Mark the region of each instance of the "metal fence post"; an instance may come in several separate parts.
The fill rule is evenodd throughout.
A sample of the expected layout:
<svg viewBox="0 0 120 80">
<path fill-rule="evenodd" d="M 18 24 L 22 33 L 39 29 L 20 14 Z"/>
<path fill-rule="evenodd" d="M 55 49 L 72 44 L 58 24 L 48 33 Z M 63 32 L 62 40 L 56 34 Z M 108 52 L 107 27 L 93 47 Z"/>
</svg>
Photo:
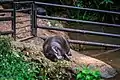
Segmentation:
<svg viewBox="0 0 120 80">
<path fill-rule="evenodd" d="M 33 0 L 32 4 L 31 17 L 31 33 L 35 38 L 37 35 L 37 20 L 36 16 L 37 16 L 35 3 Z"/>
<path fill-rule="evenodd" d="M 13 31 L 12 36 L 14 39 L 15 41 L 16 39 L 16 2 L 15 4 L 13 0 L 13 10 L 12 15 L 13 19 L 12 20 L 12 29 Z"/>
</svg>

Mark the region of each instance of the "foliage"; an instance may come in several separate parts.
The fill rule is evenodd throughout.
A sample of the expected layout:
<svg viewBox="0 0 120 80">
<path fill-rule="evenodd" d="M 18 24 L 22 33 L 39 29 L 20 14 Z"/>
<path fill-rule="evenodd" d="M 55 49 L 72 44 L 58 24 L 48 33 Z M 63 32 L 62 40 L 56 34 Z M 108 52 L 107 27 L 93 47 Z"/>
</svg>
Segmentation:
<svg viewBox="0 0 120 80">
<path fill-rule="evenodd" d="M 89 11 L 79 10 L 74 10 L 57 7 L 53 7 L 40 5 L 38 6 L 45 8 L 47 10 L 47 14 L 50 15 L 55 16 L 55 15 L 59 16 L 63 16 L 65 15 L 70 18 L 82 20 L 86 20 L 97 21 L 104 22 L 113 23 L 117 23 L 117 22 L 120 18 L 119 19 L 119 15 L 111 15 L 102 13 Z M 115 10 L 119 11 L 120 7 L 119 6 L 119 1 L 113 0 L 34 0 L 37 1 L 50 3 L 59 4 L 67 5 L 83 8 L 90 8 L 95 9 L 106 10 L 110 10 L 114 11 Z M 21 0 L 19 1 L 23 1 L 25 0 Z M 24 6 L 23 4 L 22 8 Z"/>
<path fill-rule="evenodd" d="M 82 68 L 76 67 L 78 68 L 75 68 L 77 72 L 76 77 L 75 75 L 76 79 L 77 80 L 101 80 L 101 78 L 99 70 L 96 70 L 92 67 L 83 66 Z"/>
<path fill-rule="evenodd" d="M 17 51 L 12 48 L 10 41 L 10 39 L 6 37 L 0 37 L 0 80 L 71 80 L 69 79 L 73 78 L 73 73 L 69 72 L 69 67 L 70 65 L 68 61 L 62 61 L 52 62 L 47 59 L 43 58 L 41 58 L 38 60 L 34 60 L 32 59 L 30 60 L 31 62 L 24 60 L 25 56 L 26 55 L 24 55 L 20 52 Z M 81 68 L 75 68 L 77 73 L 78 74 L 74 75 L 76 80 L 99 80 L 101 79 L 100 74 L 100 72 L 98 70 L 92 69 L 88 67 L 85 66 Z"/>
<path fill-rule="evenodd" d="M 10 39 L 6 37 L 0 37 L 0 80 L 37 80 L 35 79 L 44 80 L 66 80 L 66 78 L 70 78 L 70 77 L 67 72 L 65 68 L 69 67 L 68 66 L 68 63 L 63 61 L 59 61 L 55 63 L 49 61 L 49 60 L 44 59 L 40 58 L 42 59 L 38 62 L 37 62 L 33 60 L 31 60 L 31 62 L 25 60 L 23 59 L 27 57 L 26 56 L 22 54 L 23 53 L 17 51 L 12 48 L 10 41 Z"/>
<path fill-rule="evenodd" d="M 62 16 L 66 15 L 67 17 L 75 19 L 84 20 L 98 21 L 102 22 L 113 23 L 117 23 L 118 17 L 118 15 L 111 15 L 98 12 L 89 11 L 81 10 L 68 9 L 56 7 L 47 7 L 48 15 L 56 15 L 57 13 L 57 16 L 61 16 L 61 14 L 63 14 Z M 119 10 L 119 5 L 117 4 L 118 2 L 114 0 L 51 0 L 53 1 L 46 0 L 42 0 L 43 2 L 47 2 L 56 4 L 60 4 L 74 6 L 82 8 L 90 8 L 95 9 L 106 10 L 110 10 L 114 11 L 115 10 Z"/>
<path fill-rule="evenodd" d="M 55 63 L 49 63 L 48 61 L 44 61 L 41 63 L 42 65 L 40 69 L 41 69 L 41 74 L 40 75 L 42 76 L 40 76 L 42 80 L 72 80 L 70 79 L 77 80 L 103 80 L 101 79 L 101 75 L 99 71 L 100 70 L 95 69 L 94 67 L 90 67 L 84 66 L 80 68 L 80 67 L 75 68 L 76 72 L 76 74 L 70 73 L 67 68 L 68 68 L 69 65 L 68 62 L 59 61 Z"/>
<path fill-rule="evenodd" d="M 86 0 L 75 0 L 74 4 L 73 5 L 77 7 L 86 8 L 91 8 L 96 9 L 94 8 L 98 9 L 107 10 L 111 10 L 111 6 L 113 3 L 113 1 L 111 0 L 88 0 L 90 1 Z M 98 13 L 96 12 L 92 12 L 81 10 L 73 10 L 69 12 L 69 17 L 77 19 L 87 20 L 98 21 L 105 21 L 105 14 Z"/>
<path fill-rule="evenodd" d="M 11 50 L 11 46 L 10 39 L 6 37 L 0 36 L 0 54 L 4 55 L 4 53 L 9 53 Z"/>
<path fill-rule="evenodd" d="M 24 60 L 20 52 L 14 51 L 12 50 L 11 45 L 9 38 L 4 37 L 0 37 L 0 80 L 35 80 L 36 78 L 36 74 L 39 72 L 35 69 L 37 69 L 36 64 L 29 62 L 24 61 Z"/>
<path fill-rule="evenodd" d="M 72 75 L 69 75 L 68 71 L 65 69 L 68 68 L 69 65 L 68 62 L 64 61 L 60 61 L 53 63 L 55 62 L 50 62 L 44 59 L 42 59 L 40 69 L 41 74 L 40 72 L 40 78 L 43 80 L 67 80 L 65 79 L 69 80 L 71 77 L 70 76 Z"/>
</svg>

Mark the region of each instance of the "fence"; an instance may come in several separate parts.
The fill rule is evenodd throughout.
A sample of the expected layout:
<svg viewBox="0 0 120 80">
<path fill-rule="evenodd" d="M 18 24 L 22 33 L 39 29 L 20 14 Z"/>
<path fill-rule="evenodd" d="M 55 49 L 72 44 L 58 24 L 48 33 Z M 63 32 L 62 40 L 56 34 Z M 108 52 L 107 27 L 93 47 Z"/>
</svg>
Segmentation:
<svg viewBox="0 0 120 80">
<path fill-rule="evenodd" d="M 11 17 L 0 17 L 0 21 L 12 21 L 11 30 L 9 31 L 3 31 L 5 32 L 1 31 L 0 32 L 1 35 L 12 34 L 12 38 L 13 36 L 15 40 L 16 38 L 16 28 L 14 24 L 15 24 L 16 18 L 15 19 L 16 12 L 14 10 L 16 9 L 0 9 L 0 12 L 11 12 L 11 14 L 12 12 Z M 13 1 L 2 1 L 0 2 L 1 4 L 6 3 L 12 3 L 13 5 Z M 14 8 L 15 8 L 15 7 L 14 6 Z"/>
<path fill-rule="evenodd" d="M 0 35 L 5 35 L 12 34 L 12 36 L 14 39 L 15 41 L 16 39 L 16 25 L 17 21 L 16 23 L 16 17 L 25 17 L 23 16 L 16 16 L 16 12 L 26 11 L 30 11 L 31 9 L 32 8 L 22 9 L 15 9 L 17 8 L 16 4 L 17 5 L 13 0 L 10 0 L 6 1 L 0 1 L 0 4 L 9 4 L 7 3 L 11 4 L 12 7 L 13 5 L 13 9 L 0 9 L 0 12 L 6 12 L 4 13 L 9 12 L 11 13 L 11 17 L 0 17 L 0 21 L 12 21 L 11 28 L 11 30 L 9 31 L 0 31 Z M 30 4 L 33 2 L 28 2 L 30 1 L 26 2 L 26 3 L 30 3 Z M 31 12 L 32 12 L 32 11 L 31 10 Z M 32 16 L 32 15 L 31 14 L 31 16 Z M 32 18 L 31 17 L 31 19 L 32 19 Z M 32 21 L 31 20 L 31 22 L 32 22 Z"/>
<path fill-rule="evenodd" d="M 119 15 L 120 13 L 118 12 L 109 11 L 101 10 L 94 9 L 84 8 L 75 7 L 71 6 L 61 5 L 48 3 L 38 2 L 34 2 L 33 6 L 34 4 L 34 15 L 35 17 L 39 18 L 47 19 L 56 20 L 64 21 L 77 22 L 85 23 L 90 24 L 99 25 L 103 25 L 107 27 L 120 27 L 120 25 L 116 24 L 110 24 L 106 23 L 94 22 L 90 21 L 78 20 L 74 19 L 62 18 L 58 17 L 44 16 L 38 15 L 36 16 L 36 11 L 35 7 L 36 8 L 35 6 L 36 4 L 48 6 L 59 7 L 72 9 L 83 10 L 98 12 L 113 14 L 117 14 Z M 83 30 L 72 29 L 66 28 L 49 27 L 45 27 L 44 25 L 44 27 L 40 26 L 36 26 L 38 27 L 34 26 L 35 29 L 33 30 L 36 30 L 36 31 L 33 32 L 38 32 L 37 31 L 37 27 L 38 28 L 43 29 L 56 30 L 61 31 L 72 32 L 76 33 L 89 34 L 102 36 L 113 37 L 120 38 L 120 35 L 118 34 L 112 34 L 108 33 L 98 32 Z M 109 47 L 107 46 L 112 47 L 120 47 L 120 45 L 109 44 L 103 43 L 93 42 L 87 41 L 73 40 L 69 40 L 69 42 L 77 44 L 77 43 L 89 45 L 100 46 L 105 46 Z M 35 33 L 33 34 L 37 35 Z M 37 18 L 33 18 L 35 19 Z M 34 21 L 36 22 L 36 20 Z M 34 24 L 36 25 L 36 23 Z"/>
<path fill-rule="evenodd" d="M 30 3 L 32 4 L 31 9 L 32 12 L 31 17 L 31 32 L 33 36 L 37 36 L 37 28 L 44 29 L 54 30 L 61 31 L 72 32 L 77 33 L 88 34 L 93 35 L 104 36 L 116 38 L 120 38 L 120 35 L 118 34 L 105 33 L 101 32 L 89 31 L 85 30 L 81 30 L 66 28 L 49 27 L 45 26 L 44 27 L 42 26 L 37 26 L 37 18 L 49 19 L 54 20 L 66 21 L 73 22 L 77 22 L 90 24 L 99 25 L 104 25 L 106 27 L 116 27 L 120 28 L 120 25 L 118 24 L 111 24 L 105 23 L 95 22 L 82 20 L 70 19 L 66 18 L 56 17 L 47 16 L 37 15 L 37 12 L 36 5 L 43 5 L 48 6 L 59 7 L 72 9 L 83 10 L 98 12 L 111 14 L 115 14 L 120 15 L 120 12 L 107 11 L 103 10 L 91 9 L 87 8 L 83 8 L 70 6 L 62 5 L 47 3 L 32 1 L 23 1 L 21 2 L 14 2 L 14 7 L 13 14 L 14 18 L 16 18 L 15 15 L 16 13 L 14 12 L 18 11 L 22 11 L 20 10 L 16 10 L 16 4 L 23 4 Z M 110 44 L 105 43 L 93 42 L 87 41 L 73 40 L 69 40 L 69 42 L 77 44 L 80 43 L 78 44 L 92 45 L 97 46 L 112 47 L 118 47 L 116 48 L 120 47 L 120 45 Z M 16 22 L 15 24 L 16 19 L 13 19 L 13 22 L 14 26 L 13 24 L 14 36 L 15 34 L 15 26 Z M 29 9 L 23 9 L 26 10 L 31 10 Z M 43 39 L 45 39 L 44 37 Z"/>
</svg>

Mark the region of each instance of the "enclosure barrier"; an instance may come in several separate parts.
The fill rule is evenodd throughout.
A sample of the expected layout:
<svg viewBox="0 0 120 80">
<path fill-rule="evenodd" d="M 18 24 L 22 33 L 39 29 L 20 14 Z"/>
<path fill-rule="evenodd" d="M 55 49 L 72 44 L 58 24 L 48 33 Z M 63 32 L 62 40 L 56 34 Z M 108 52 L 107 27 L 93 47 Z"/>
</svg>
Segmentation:
<svg viewBox="0 0 120 80">
<path fill-rule="evenodd" d="M 20 21 L 16 22 L 16 17 L 24 17 L 24 16 L 16 16 L 16 12 L 21 12 L 21 11 L 30 11 L 31 10 L 31 8 L 27 8 L 27 9 L 20 9 L 18 10 L 16 8 L 17 3 L 16 2 L 13 2 L 13 0 L 10 1 L 10 0 L 9 1 L 0 1 L 0 4 L 3 4 L 3 3 L 11 3 L 13 5 L 13 9 L 0 9 L 0 12 L 4 12 L 7 13 L 7 12 L 11 12 L 12 14 L 11 14 L 11 17 L 0 17 L 0 21 L 10 21 L 11 20 L 12 22 L 11 28 L 13 29 L 11 31 L 4 31 L 4 32 L 3 31 L 0 31 L 0 35 L 8 35 L 8 34 L 12 34 L 12 36 L 14 38 L 14 40 L 16 40 L 16 30 L 17 28 L 16 28 L 16 23 L 19 23 Z M 33 1 L 30 2 L 30 1 L 26 2 L 26 3 L 32 3 Z M 24 3 L 25 3 L 25 2 Z"/>
<path fill-rule="evenodd" d="M 12 9 L 0 9 L 0 12 L 12 12 L 14 10 Z"/>
<path fill-rule="evenodd" d="M 76 7 L 64 5 L 55 4 L 49 3 L 37 2 L 35 2 L 36 4 L 49 6 L 59 7 L 72 9 L 83 10 L 89 11 L 100 12 L 105 13 L 116 14 L 120 14 L 119 12 L 115 12 L 111 11 L 101 10 L 88 8 L 81 8 L 83 7 L 79 8 L 81 7 Z"/>
<path fill-rule="evenodd" d="M 120 48 L 120 45 L 108 44 L 95 42 L 86 41 L 76 40 L 70 40 L 69 38 L 68 42 L 75 44 L 80 44 L 87 45 L 98 46 L 107 47 Z M 48 37 L 39 37 L 42 38 L 44 40 Z"/>
<path fill-rule="evenodd" d="M 9 11 L 13 12 L 12 17 L 13 15 L 12 23 L 13 27 L 12 28 L 14 35 L 15 38 L 16 28 L 16 12 L 19 11 L 27 11 L 31 10 L 32 14 L 31 12 L 31 33 L 33 36 L 37 36 L 37 28 L 45 29 L 54 30 L 61 31 L 72 32 L 77 33 L 88 34 L 95 35 L 104 36 L 116 38 L 120 38 L 120 35 L 118 34 L 107 33 L 99 32 L 92 31 L 82 30 L 73 29 L 65 28 L 60 28 L 41 26 L 37 26 L 37 18 L 49 19 L 54 20 L 66 21 L 73 22 L 85 23 L 87 24 L 102 25 L 108 27 L 118 27 L 119 29 L 120 25 L 118 24 L 110 24 L 106 23 L 96 22 L 81 20 L 71 19 L 65 18 L 55 17 L 47 16 L 37 15 L 36 6 L 37 5 L 42 5 L 49 6 L 58 7 L 72 9 L 82 10 L 89 11 L 98 12 L 112 14 L 120 15 L 120 12 L 116 12 L 110 11 L 100 10 L 87 8 L 83 8 L 70 6 L 62 5 L 47 3 L 32 1 L 24 1 L 20 2 L 14 2 L 14 7 L 13 11 L 12 9 L 7 9 L 6 12 L 10 12 Z M 75 40 L 69 40 L 69 42 L 76 44 L 78 43 L 88 45 L 100 46 L 109 47 L 118 47 L 116 48 L 120 47 L 120 45 L 111 44 L 103 43 L 95 42 Z M 31 4 L 31 8 L 24 9 L 18 10 L 16 10 L 16 4 L 25 4 L 27 3 Z M 1 11 L 5 12 L 5 10 L 0 10 Z M 0 19 L 0 20 L 4 20 L 5 19 Z"/>
<path fill-rule="evenodd" d="M 16 10 L 16 12 L 25 11 L 31 11 L 31 20 L 30 19 L 29 21 L 31 21 L 31 23 L 32 24 L 26 26 L 31 26 L 31 33 L 34 37 L 36 33 L 37 34 L 37 32 L 35 32 L 34 28 L 35 30 L 34 25 L 35 27 L 35 17 L 33 16 L 34 14 L 35 9 L 34 11 L 35 8 L 34 5 L 35 4 L 34 1 L 21 1 L 19 2 L 13 2 L 16 4 L 27 4 L 25 3 L 30 4 L 31 4 L 31 8 L 23 9 Z M 26 20 L 27 22 L 29 20 Z M 19 17 L 18 15 L 17 17 Z M 19 23 L 18 21 L 17 23 Z M 21 16 L 20 15 L 20 17 L 21 17 Z M 23 17 L 24 17 L 24 16 L 23 15 Z M 28 37 L 28 39 L 29 39 L 29 38 Z"/>
<path fill-rule="evenodd" d="M 9 21 L 13 19 L 13 16 L 9 17 L 0 17 L 0 21 Z"/>
<path fill-rule="evenodd" d="M 37 33 L 37 28 L 45 29 L 52 30 L 62 31 L 71 32 L 77 33 L 88 34 L 103 36 L 111 37 L 116 38 L 120 38 L 120 35 L 118 34 L 114 34 L 99 32 L 92 31 L 82 30 L 73 29 L 65 28 L 48 27 L 44 26 L 37 26 L 36 30 L 35 28 L 34 31 L 35 29 Z M 118 24 L 112 24 L 104 23 L 96 22 L 81 20 L 72 19 L 57 17 L 46 16 L 38 15 L 35 13 L 34 16 L 38 18 L 46 19 L 57 20 L 64 21 L 75 22 L 84 23 L 98 25 L 102 25 L 108 27 L 118 27 L 119 29 L 120 25 Z M 102 10 L 92 9 L 86 8 L 82 8 L 70 6 L 62 5 L 47 3 L 39 2 L 35 2 L 35 4 L 43 5 L 48 6 L 59 7 L 72 9 L 83 10 L 98 12 L 113 14 L 115 14 L 120 15 L 120 13 L 118 12 L 108 11 Z M 120 47 L 120 45 L 109 44 L 103 43 L 94 42 L 86 41 L 74 40 L 70 40 L 68 41 L 75 44 L 79 43 L 80 44 L 92 45 L 97 46 L 112 47 Z M 34 8 L 36 8 L 35 6 Z M 35 24 L 37 24 L 36 22 Z"/>
<path fill-rule="evenodd" d="M 15 32 L 12 30 L 10 31 L 3 31 L 5 32 L 1 31 L 0 30 L 0 35 L 7 35 Z"/>
<path fill-rule="evenodd" d="M 67 21 L 72 22 L 85 23 L 89 24 L 100 25 L 108 27 L 119 27 L 120 29 L 120 25 L 118 24 L 111 24 L 105 23 L 95 22 L 82 20 L 71 19 L 65 18 L 55 17 L 47 16 L 37 15 L 38 18 L 48 19 L 55 20 Z"/>
<path fill-rule="evenodd" d="M 3 31 L 5 32 L 1 31 L 0 30 L 0 35 L 5 35 L 12 34 L 12 36 L 14 39 L 15 41 L 16 39 L 16 28 L 15 23 L 16 19 L 15 16 L 16 14 L 15 9 L 14 5 L 15 5 L 13 2 L 13 0 L 8 0 L 10 1 L 0 1 L 0 4 L 7 3 L 12 3 L 14 8 L 14 9 L 0 9 L 0 12 L 11 12 L 11 14 L 12 12 L 11 17 L 0 17 L 0 21 L 12 21 L 11 30 L 9 31 Z"/>
<path fill-rule="evenodd" d="M 62 28 L 52 27 L 38 26 L 36 27 L 38 28 L 45 29 L 54 30 L 63 31 L 76 33 L 89 34 L 102 36 L 113 37 L 120 38 L 120 35 L 115 34 L 111 34 L 99 32 L 90 31 L 84 30 L 72 29 L 66 28 Z"/>
</svg>

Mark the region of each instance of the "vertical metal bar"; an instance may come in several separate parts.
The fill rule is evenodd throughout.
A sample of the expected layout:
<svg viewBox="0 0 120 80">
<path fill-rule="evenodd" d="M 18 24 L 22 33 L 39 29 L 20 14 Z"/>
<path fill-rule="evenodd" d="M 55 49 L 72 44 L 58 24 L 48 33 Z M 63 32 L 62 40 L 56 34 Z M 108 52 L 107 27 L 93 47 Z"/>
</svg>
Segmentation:
<svg viewBox="0 0 120 80">
<path fill-rule="evenodd" d="M 34 5 L 32 1 L 31 8 L 31 14 L 30 12 L 31 18 L 31 35 L 34 36 L 33 32 L 34 24 L 33 26 L 34 22 L 34 16 L 33 18 L 34 12 Z"/>
<path fill-rule="evenodd" d="M 32 4 L 31 17 L 31 35 L 33 36 L 37 36 L 37 30 L 36 17 L 36 11 L 35 2 L 33 0 Z"/>
<path fill-rule="evenodd" d="M 16 39 L 16 2 L 15 4 L 13 0 L 13 7 L 12 18 L 13 16 L 12 23 L 12 30 L 15 32 L 12 33 L 12 37 L 13 37 L 15 41 Z"/>
<path fill-rule="evenodd" d="M 34 25 L 35 29 L 35 36 L 37 36 L 37 8 L 35 3 L 34 1 L 35 11 L 35 27 Z"/>
</svg>

